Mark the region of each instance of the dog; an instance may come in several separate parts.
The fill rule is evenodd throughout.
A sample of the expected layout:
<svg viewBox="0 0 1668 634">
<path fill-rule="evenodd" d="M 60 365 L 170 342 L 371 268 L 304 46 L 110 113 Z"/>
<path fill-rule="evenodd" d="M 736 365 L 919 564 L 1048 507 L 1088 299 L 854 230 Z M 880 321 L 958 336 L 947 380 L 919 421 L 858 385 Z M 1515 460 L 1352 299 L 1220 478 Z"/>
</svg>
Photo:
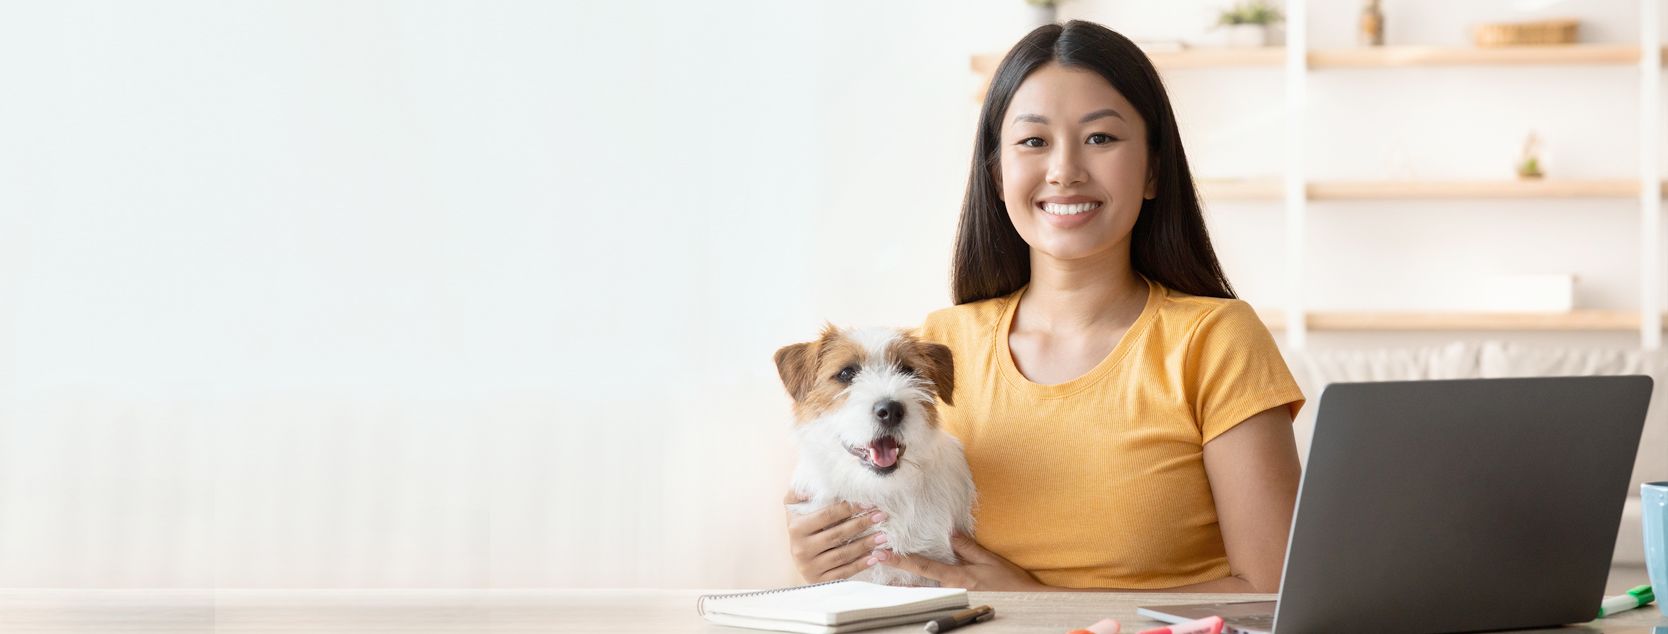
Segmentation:
<svg viewBox="0 0 1668 634">
<path fill-rule="evenodd" d="M 861 540 L 877 531 L 886 534 L 888 549 L 902 555 L 920 555 L 950 564 L 958 562 L 949 541 L 952 530 L 971 537 L 976 493 L 961 443 L 939 428 L 938 400 L 953 406 L 954 375 L 951 350 L 944 345 L 922 341 L 902 330 L 887 328 L 840 329 L 829 323 L 816 341 L 792 344 L 773 355 L 784 386 L 793 399 L 794 427 L 799 456 L 792 487 L 809 500 L 789 507 L 795 513 L 806 514 L 840 501 L 873 505 L 888 517 Z M 891 585 L 937 586 L 935 581 L 878 563 L 854 575 L 853 579 Z"/>
</svg>

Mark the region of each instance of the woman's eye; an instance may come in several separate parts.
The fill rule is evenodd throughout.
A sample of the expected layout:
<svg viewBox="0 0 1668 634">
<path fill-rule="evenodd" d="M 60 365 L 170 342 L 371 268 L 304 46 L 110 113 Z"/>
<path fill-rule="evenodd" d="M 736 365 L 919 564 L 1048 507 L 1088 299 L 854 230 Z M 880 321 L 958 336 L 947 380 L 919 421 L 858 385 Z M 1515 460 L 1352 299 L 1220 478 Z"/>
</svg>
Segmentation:
<svg viewBox="0 0 1668 634">
<path fill-rule="evenodd" d="M 1093 145 L 1105 144 L 1118 140 L 1114 137 L 1103 133 L 1092 134 L 1088 139 L 1088 142 Z"/>
<path fill-rule="evenodd" d="M 846 367 L 839 372 L 836 376 L 836 379 L 843 383 L 850 383 L 854 378 L 858 371 L 856 367 Z"/>
<path fill-rule="evenodd" d="M 1042 139 L 1035 137 L 1031 137 L 1022 140 L 1017 144 L 1026 147 L 1032 147 L 1030 148 L 1042 147 L 1045 143 Z"/>
</svg>

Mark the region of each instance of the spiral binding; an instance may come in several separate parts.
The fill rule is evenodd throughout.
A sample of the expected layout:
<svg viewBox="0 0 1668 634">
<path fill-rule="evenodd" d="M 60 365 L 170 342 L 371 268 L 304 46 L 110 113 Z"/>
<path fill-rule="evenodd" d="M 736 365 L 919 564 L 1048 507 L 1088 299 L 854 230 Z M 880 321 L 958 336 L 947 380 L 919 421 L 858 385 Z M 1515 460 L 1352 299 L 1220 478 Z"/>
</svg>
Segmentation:
<svg viewBox="0 0 1668 634">
<path fill-rule="evenodd" d="M 705 617 L 704 603 L 709 599 L 724 599 L 739 598 L 768 595 L 788 592 L 846 582 L 846 578 L 785 588 L 738 593 L 707 595 L 698 596 L 697 607 L 698 615 Z"/>
</svg>

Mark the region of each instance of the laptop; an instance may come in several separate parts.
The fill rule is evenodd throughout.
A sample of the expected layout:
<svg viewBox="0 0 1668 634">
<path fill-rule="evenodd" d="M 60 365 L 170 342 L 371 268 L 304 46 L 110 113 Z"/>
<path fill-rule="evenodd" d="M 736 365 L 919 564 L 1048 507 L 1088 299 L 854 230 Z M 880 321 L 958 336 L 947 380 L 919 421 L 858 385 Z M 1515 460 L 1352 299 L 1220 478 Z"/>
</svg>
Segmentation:
<svg viewBox="0 0 1668 634">
<path fill-rule="evenodd" d="M 1308 461 L 1300 486 L 1278 601 L 1140 607 L 1137 614 L 1171 624 L 1220 614 L 1229 631 L 1248 634 L 1328 632 L 1460 632 L 1546 627 L 1594 620 L 1605 587 L 1653 383 L 1646 375 L 1329 384 L 1321 395 Z"/>
</svg>

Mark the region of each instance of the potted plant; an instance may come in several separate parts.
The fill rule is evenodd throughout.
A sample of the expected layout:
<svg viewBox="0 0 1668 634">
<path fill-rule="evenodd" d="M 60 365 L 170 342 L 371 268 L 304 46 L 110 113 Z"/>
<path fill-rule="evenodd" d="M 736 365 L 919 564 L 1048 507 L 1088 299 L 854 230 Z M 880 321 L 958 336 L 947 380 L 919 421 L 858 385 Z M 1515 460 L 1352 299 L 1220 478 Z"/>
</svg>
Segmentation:
<svg viewBox="0 0 1668 634">
<path fill-rule="evenodd" d="M 1025 0 L 1031 10 L 1032 26 L 1037 27 L 1057 23 L 1057 6 L 1060 0 Z"/>
<path fill-rule="evenodd" d="M 1540 155 L 1540 142 L 1537 135 L 1531 131 L 1524 143 L 1516 169 L 1519 178 L 1526 180 L 1539 179 L 1543 177 Z"/>
<path fill-rule="evenodd" d="M 1269 45 L 1269 28 L 1279 23 L 1284 18 L 1279 10 L 1264 0 L 1246 0 L 1221 11 L 1218 20 L 1218 26 L 1226 30 L 1226 42 L 1229 47 L 1259 47 Z"/>
</svg>

